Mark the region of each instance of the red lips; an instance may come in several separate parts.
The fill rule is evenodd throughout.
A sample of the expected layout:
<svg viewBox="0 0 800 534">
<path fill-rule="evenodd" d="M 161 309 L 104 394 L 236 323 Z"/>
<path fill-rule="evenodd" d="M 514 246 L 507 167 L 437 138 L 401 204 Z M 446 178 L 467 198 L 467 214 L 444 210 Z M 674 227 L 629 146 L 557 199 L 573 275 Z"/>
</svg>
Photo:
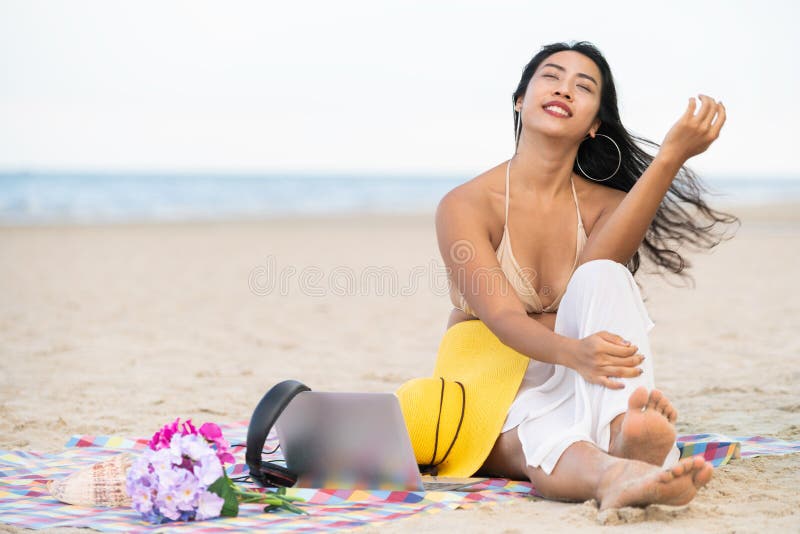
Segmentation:
<svg viewBox="0 0 800 534">
<path fill-rule="evenodd" d="M 570 108 L 565 104 L 559 101 L 553 101 L 546 103 L 542 108 L 546 108 L 550 106 L 556 106 L 562 109 L 566 112 L 567 112 L 570 117 L 572 116 L 572 112 Z"/>
</svg>

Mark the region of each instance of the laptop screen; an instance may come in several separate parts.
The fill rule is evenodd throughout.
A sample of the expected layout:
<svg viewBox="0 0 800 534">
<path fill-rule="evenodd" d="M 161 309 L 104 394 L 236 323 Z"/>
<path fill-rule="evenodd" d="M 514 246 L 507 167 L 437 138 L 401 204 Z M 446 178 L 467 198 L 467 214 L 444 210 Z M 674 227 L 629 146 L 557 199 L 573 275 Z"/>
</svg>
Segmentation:
<svg viewBox="0 0 800 534">
<path fill-rule="evenodd" d="M 297 487 L 364 489 L 408 490 L 418 491 L 424 488 L 397 397 L 392 393 L 350 393 L 306 391 L 295 396 L 278 419 L 276 428 L 288 469 L 298 475 Z"/>
</svg>

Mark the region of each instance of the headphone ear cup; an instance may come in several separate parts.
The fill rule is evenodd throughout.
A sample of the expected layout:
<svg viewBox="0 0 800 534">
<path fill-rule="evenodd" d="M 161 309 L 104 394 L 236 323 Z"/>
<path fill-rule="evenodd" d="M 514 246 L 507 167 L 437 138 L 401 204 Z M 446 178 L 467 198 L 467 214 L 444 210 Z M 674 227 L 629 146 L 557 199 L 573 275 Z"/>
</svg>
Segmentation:
<svg viewBox="0 0 800 534">
<path fill-rule="evenodd" d="M 260 470 L 262 481 L 263 481 L 262 485 L 266 486 L 268 485 L 276 487 L 293 487 L 297 480 L 297 476 L 284 467 L 272 462 L 262 462 Z"/>
<path fill-rule="evenodd" d="M 252 414 L 247 435 L 246 462 L 252 477 L 259 484 L 270 483 L 268 476 L 263 474 L 263 468 L 264 464 L 270 465 L 266 472 L 279 472 L 275 469 L 286 471 L 280 474 L 279 479 L 286 479 L 291 473 L 285 468 L 270 462 L 262 462 L 261 456 L 266 438 L 280 415 L 291 400 L 299 393 L 311 390 L 307 385 L 295 380 L 286 380 L 275 385 L 264 395 Z"/>
</svg>

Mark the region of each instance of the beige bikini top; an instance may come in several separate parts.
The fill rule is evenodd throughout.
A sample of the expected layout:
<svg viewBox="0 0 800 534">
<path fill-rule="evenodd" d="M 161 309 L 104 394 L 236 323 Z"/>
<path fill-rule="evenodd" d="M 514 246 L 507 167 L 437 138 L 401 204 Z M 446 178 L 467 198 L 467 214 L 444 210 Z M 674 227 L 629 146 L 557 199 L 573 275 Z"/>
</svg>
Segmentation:
<svg viewBox="0 0 800 534">
<path fill-rule="evenodd" d="M 503 235 L 496 251 L 496 255 L 503 272 L 523 303 L 528 313 L 556 312 L 565 290 L 547 307 L 543 307 L 540 298 L 529 279 L 524 275 L 525 269 L 520 266 L 514 256 L 512 251 L 508 225 L 509 199 L 510 159 L 507 166 L 505 190 L 505 221 Z M 579 209 L 574 183 L 571 176 L 571 186 L 576 209 L 578 224 L 577 230 L 575 259 L 570 273 L 570 277 L 576 268 L 578 258 L 588 238 L 585 231 Z M 451 300 L 455 306 L 470 315 L 477 318 L 475 311 L 471 309 L 454 284 L 451 293 Z"/>
</svg>

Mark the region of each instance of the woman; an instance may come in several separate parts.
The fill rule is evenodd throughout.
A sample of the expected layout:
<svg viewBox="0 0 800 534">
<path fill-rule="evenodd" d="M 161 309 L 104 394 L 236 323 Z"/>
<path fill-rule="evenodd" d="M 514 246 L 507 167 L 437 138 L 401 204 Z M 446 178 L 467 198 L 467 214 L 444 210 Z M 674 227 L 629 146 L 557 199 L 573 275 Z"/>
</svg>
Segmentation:
<svg viewBox="0 0 800 534">
<path fill-rule="evenodd" d="M 711 246 L 718 244 L 708 232 L 717 223 L 738 220 L 711 209 L 702 201 L 696 177 L 682 165 L 691 157 L 704 152 L 718 136 L 726 117 L 723 104 L 701 94 L 699 111 L 693 97 L 682 116 L 669 131 L 654 158 L 635 145 L 634 139 L 658 146 L 628 133 L 620 121 L 614 82 L 606 60 L 591 43 L 581 42 L 546 45 L 527 65 L 513 97 L 517 150 L 510 160 L 453 189 L 440 202 L 435 216 L 439 246 L 451 279 L 451 297 L 455 306 L 447 326 L 479 317 L 504 344 L 532 359 L 501 433 L 479 473 L 530 480 L 545 497 L 566 500 L 597 499 L 602 508 L 655 503 L 686 504 L 712 478 L 712 467 L 700 458 L 678 461 L 675 440 L 676 410 L 662 393 L 654 389 L 648 335 L 652 325 L 633 277 L 640 264 L 640 248 L 657 265 L 679 274 L 687 263 L 666 241 Z M 704 215 L 712 224 L 701 226 L 694 219 Z M 698 212 L 690 215 L 679 202 L 687 203 Z"/>
</svg>

